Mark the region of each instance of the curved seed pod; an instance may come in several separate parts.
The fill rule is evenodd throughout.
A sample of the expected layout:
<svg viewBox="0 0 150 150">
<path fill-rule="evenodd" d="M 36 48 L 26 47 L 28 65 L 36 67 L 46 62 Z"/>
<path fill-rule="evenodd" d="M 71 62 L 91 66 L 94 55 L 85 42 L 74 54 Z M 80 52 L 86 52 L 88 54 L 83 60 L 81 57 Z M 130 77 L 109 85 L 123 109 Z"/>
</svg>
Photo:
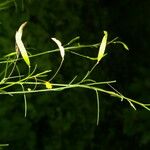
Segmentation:
<svg viewBox="0 0 150 150">
<path fill-rule="evenodd" d="M 22 37 L 23 31 L 24 28 L 27 23 L 28 22 L 24 22 L 19 28 L 17 32 L 16 30 L 15 41 L 16 39 L 16 51 L 18 51 L 18 49 L 21 54 L 26 64 L 30 67 L 30 61 L 25 47 L 22 41 Z"/>
<path fill-rule="evenodd" d="M 100 45 L 98 54 L 97 61 L 98 62 L 101 60 L 104 55 L 104 54 L 106 47 L 108 34 L 107 31 L 104 31 L 104 35 L 102 41 L 101 40 L 101 45 Z"/>
<path fill-rule="evenodd" d="M 57 45 L 59 48 L 62 59 L 64 59 L 65 53 L 64 47 L 62 45 L 60 41 L 55 38 L 51 38 Z"/>
</svg>

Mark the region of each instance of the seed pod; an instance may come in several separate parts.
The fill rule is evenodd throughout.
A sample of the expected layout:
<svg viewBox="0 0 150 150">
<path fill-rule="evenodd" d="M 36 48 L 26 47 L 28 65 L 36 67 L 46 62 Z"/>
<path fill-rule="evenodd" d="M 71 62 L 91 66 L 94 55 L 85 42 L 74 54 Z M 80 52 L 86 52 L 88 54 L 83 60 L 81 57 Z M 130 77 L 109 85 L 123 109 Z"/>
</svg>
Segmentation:
<svg viewBox="0 0 150 150">
<path fill-rule="evenodd" d="M 28 22 L 24 22 L 19 28 L 17 32 L 16 30 L 15 41 L 16 39 L 16 52 L 18 49 L 21 54 L 26 64 L 30 67 L 30 61 L 25 47 L 22 41 L 22 36 L 23 30 L 25 26 L 27 23 Z"/>
<path fill-rule="evenodd" d="M 104 54 L 106 47 L 108 34 L 107 31 L 104 31 L 104 35 L 102 41 L 101 40 L 101 45 L 100 45 L 98 54 L 97 61 L 98 62 L 101 60 L 104 55 Z"/>
</svg>

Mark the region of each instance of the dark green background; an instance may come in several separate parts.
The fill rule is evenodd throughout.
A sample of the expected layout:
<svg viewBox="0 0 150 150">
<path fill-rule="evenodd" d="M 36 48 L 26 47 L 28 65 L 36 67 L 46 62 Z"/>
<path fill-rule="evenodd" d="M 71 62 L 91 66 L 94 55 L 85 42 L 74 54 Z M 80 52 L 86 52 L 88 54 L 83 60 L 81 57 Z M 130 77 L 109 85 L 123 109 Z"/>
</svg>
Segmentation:
<svg viewBox="0 0 150 150">
<path fill-rule="evenodd" d="M 130 51 L 124 51 L 122 46 L 116 45 L 107 48 L 108 54 L 99 66 L 98 66 L 90 77 L 98 81 L 111 80 L 117 79 L 115 87 L 125 95 L 145 103 L 149 103 L 150 97 L 150 41 L 150 0 L 143 1 L 137 0 L 112 0 L 41 0 L 23 0 L 16 0 L 16 8 L 13 3 L 8 9 L 0 10 L 0 56 L 14 51 L 14 36 L 16 31 L 22 22 L 29 21 L 24 33 L 24 41 L 26 46 L 35 49 L 30 49 L 31 55 L 40 52 L 50 50 L 55 46 L 50 39 L 52 36 L 58 38 L 63 44 L 77 36 L 81 36 L 80 43 L 85 44 L 99 43 L 103 35 L 103 30 L 107 30 L 109 34 L 109 40 L 117 36 L 129 46 Z M 23 96 L 8 96 L 0 95 L 0 143 L 8 143 L 11 145 L 5 149 L 18 150 L 22 149 L 27 150 L 85 150 L 89 149 L 94 150 L 125 150 L 131 148 L 137 150 L 148 150 L 150 146 L 150 113 L 142 108 L 138 107 L 136 112 L 125 102 L 120 102 L 120 100 L 100 93 L 100 123 L 96 127 L 96 116 L 97 110 L 95 93 L 84 89 L 71 89 L 62 92 L 37 94 L 32 94 L 27 96 L 28 104 L 28 111 L 27 118 L 24 118 L 24 105 Z M 55 79 L 55 82 L 66 83 L 70 81 L 75 75 L 80 74 L 82 77 L 94 63 L 89 61 L 67 53 L 64 65 L 59 74 Z M 53 54 L 35 59 L 33 63 L 38 64 L 39 70 L 50 69 L 56 70 L 59 64 L 60 60 L 58 53 Z M 87 55 L 96 54 L 98 52 L 90 49 L 82 52 Z"/>
</svg>

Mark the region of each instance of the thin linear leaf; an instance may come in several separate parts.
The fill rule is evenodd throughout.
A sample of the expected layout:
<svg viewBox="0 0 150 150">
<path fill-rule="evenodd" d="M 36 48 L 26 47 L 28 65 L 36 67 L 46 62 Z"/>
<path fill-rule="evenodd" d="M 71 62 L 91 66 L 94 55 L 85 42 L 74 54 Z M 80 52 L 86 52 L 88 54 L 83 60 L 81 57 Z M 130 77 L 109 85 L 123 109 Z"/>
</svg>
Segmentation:
<svg viewBox="0 0 150 150">
<path fill-rule="evenodd" d="M 4 56 L 4 58 L 10 57 L 16 55 L 16 52 L 11 52 L 13 53 L 10 53 Z"/>
<path fill-rule="evenodd" d="M 120 41 L 116 41 L 112 43 L 114 43 L 117 44 L 115 43 L 122 44 L 125 49 L 128 50 L 130 49 L 128 47 L 124 42 Z"/>
<path fill-rule="evenodd" d="M 95 90 L 96 92 L 97 104 L 97 127 L 99 123 L 99 118 L 100 110 L 99 99 L 99 95 L 97 90 Z"/>
<path fill-rule="evenodd" d="M 65 45 L 66 46 L 67 46 L 75 42 L 81 38 L 78 36 L 74 38 Z"/>
<path fill-rule="evenodd" d="M 9 144 L 0 144 L 0 148 L 1 147 L 9 146 Z"/>
<path fill-rule="evenodd" d="M 104 31 L 104 35 L 102 41 L 101 40 L 101 45 L 100 45 L 98 54 L 97 61 L 98 63 L 104 56 L 104 54 L 106 47 L 108 34 L 107 31 Z"/>
<path fill-rule="evenodd" d="M 135 110 L 136 110 L 136 108 L 131 101 L 128 101 L 131 107 Z"/>
<path fill-rule="evenodd" d="M 25 93 L 23 94 L 24 98 L 24 115 L 26 118 L 27 114 L 27 103 L 26 94 Z M 23 84 L 20 84 L 22 88 L 23 93 L 25 90 Z"/>
<path fill-rule="evenodd" d="M 65 52 L 64 48 L 59 40 L 55 38 L 51 38 L 57 45 L 59 48 L 62 59 L 64 59 L 65 53 Z"/>
<path fill-rule="evenodd" d="M 25 26 L 27 23 L 28 22 L 24 22 L 19 28 L 17 32 L 16 33 L 15 37 L 16 41 L 16 52 L 18 49 L 21 54 L 26 64 L 30 67 L 30 61 L 25 47 L 22 41 L 22 36 L 23 30 Z"/>
<path fill-rule="evenodd" d="M 77 55 L 81 57 L 83 57 L 87 59 L 93 60 L 97 60 L 97 58 L 95 58 L 81 54 L 78 53 L 73 51 L 68 51 L 71 53 Z"/>
</svg>

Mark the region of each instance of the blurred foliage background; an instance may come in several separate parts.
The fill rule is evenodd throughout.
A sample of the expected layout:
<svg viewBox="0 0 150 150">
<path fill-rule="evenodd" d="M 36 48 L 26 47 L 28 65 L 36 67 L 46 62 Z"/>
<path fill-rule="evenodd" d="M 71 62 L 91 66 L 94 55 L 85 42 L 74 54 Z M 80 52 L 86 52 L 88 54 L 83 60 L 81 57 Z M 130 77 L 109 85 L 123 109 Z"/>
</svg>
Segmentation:
<svg viewBox="0 0 150 150">
<path fill-rule="evenodd" d="M 109 33 L 109 40 L 117 36 L 129 46 L 130 52 L 124 51 L 122 46 L 118 45 L 109 46 L 107 49 L 108 54 L 94 71 L 90 77 L 98 81 L 111 80 L 117 80 L 115 87 L 125 95 L 145 103 L 149 103 L 150 97 L 149 93 L 150 89 L 150 61 L 149 63 L 150 53 L 149 49 L 150 47 L 150 9 L 149 11 L 150 1 L 130 0 L 121 1 L 117 0 L 112 1 L 108 0 L 50 0 L 0 0 L 0 3 L 6 4 L 0 8 L 0 56 L 13 52 L 15 43 L 14 36 L 17 29 L 24 21 L 29 21 L 24 33 L 24 44 L 29 48 L 31 55 L 40 52 L 50 50 L 55 46 L 49 38 L 56 37 L 65 44 L 76 36 L 80 36 L 80 43 L 85 44 L 99 43 L 103 35 L 102 31 L 106 29 Z M 24 118 L 24 103 L 22 95 L 8 96 L 0 95 L 0 143 L 9 143 L 10 147 L 5 147 L 4 149 L 18 150 L 22 149 L 29 150 L 56 150 L 60 149 L 69 150 L 85 150 L 89 149 L 94 150 L 105 150 L 109 149 L 114 150 L 125 150 L 131 148 L 137 150 L 148 150 L 150 145 L 150 113 L 142 108 L 138 108 L 138 111 L 134 111 L 127 103 L 121 102 L 117 99 L 100 93 L 100 123 L 96 127 L 96 116 L 97 110 L 95 93 L 84 89 L 71 89 L 61 92 L 56 92 L 33 94 L 27 95 L 28 107 L 28 111 L 27 118 Z M 66 83 L 72 79 L 76 74 L 84 75 L 93 64 L 89 61 L 67 53 L 62 69 L 54 81 L 59 82 Z M 39 70 L 50 69 L 56 70 L 59 64 L 60 59 L 57 53 L 52 54 L 33 59 L 33 63 L 38 64 Z M 88 55 L 93 55 L 98 53 L 93 48 L 82 51 Z"/>
</svg>

